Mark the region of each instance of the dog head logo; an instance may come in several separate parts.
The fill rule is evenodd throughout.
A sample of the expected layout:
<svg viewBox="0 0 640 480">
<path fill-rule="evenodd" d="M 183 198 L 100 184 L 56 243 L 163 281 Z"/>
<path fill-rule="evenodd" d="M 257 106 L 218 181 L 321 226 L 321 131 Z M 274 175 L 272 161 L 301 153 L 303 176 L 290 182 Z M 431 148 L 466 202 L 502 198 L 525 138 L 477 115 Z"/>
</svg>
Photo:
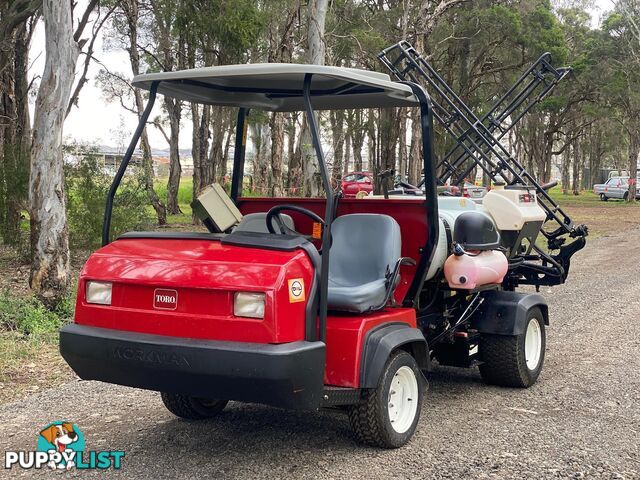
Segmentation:
<svg viewBox="0 0 640 480">
<path fill-rule="evenodd" d="M 51 444 L 55 446 L 57 451 L 61 452 L 69 448 L 72 443 L 76 442 L 79 438 L 78 434 L 75 432 L 72 424 L 64 422 L 59 424 L 52 424 L 40 432 L 40 435 L 46 439 Z"/>
<path fill-rule="evenodd" d="M 75 424 L 68 422 L 53 422 L 39 432 L 37 447 L 38 451 L 51 452 L 58 454 L 51 457 L 52 459 L 49 463 L 49 468 L 73 468 L 75 465 L 74 457 L 75 458 L 74 452 L 82 452 L 85 447 L 84 437 L 79 429 Z"/>
</svg>

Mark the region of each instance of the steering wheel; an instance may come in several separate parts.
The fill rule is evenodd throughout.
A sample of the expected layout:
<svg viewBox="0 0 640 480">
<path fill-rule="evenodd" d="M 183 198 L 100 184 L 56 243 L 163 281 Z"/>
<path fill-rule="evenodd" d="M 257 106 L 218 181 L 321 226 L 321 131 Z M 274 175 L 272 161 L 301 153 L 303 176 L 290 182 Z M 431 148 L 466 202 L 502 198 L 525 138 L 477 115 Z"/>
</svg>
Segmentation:
<svg viewBox="0 0 640 480">
<path fill-rule="evenodd" d="M 274 234 L 277 233 L 274 224 L 274 219 L 280 234 L 287 235 L 285 234 L 302 236 L 310 240 L 318 240 L 310 235 L 304 235 L 292 229 L 285 224 L 280 214 L 281 212 L 286 210 L 298 212 L 312 219 L 313 221 L 321 224 L 324 229 L 325 223 L 323 219 L 315 213 L 305 208 L 295 205 L 286 204 L 273 207 L 268 212 L 266 218 L 266 225 L 269 232 Z"/>
</svg>

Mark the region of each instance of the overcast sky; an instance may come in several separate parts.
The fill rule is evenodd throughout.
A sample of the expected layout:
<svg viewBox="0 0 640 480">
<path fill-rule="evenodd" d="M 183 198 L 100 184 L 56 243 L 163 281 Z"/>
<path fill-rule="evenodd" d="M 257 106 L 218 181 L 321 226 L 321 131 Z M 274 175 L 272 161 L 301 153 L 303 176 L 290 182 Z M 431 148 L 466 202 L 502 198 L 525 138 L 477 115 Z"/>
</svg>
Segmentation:
<svg viewBox="0 0 640 480">
<path fill-rule="evenodd" d="M 81 93 L 78 107 L 73 108 L 64 125 L 64 135 L 76 140 L 118 147 L 122 142 L 119 138 L 130 136 L 135 128 L 137 121 L 134 115 L 122 109 L 118 103 L 109 103 L 105 100 L 99 87 L 95 86 L 95 78 L 101 67 L 93 62 L 89 70 L 89 81 L 84 87 Z M 110 71 L 124 73 L 128 78 L 132 77 L 127 53 L 123 51 L 103 50 L 103 39 L 98 37 L 94 54 Z M 45 37 L 42 23 L 36 30 L 33 40 L 33 47 L 30 52 L 31 59 L 30 76 L 40 75 L 44 67 L 45 53 L 44 55 Z M 613 6 L 613 0 L 595 0 L 595 6 L 592 12 L 594 26 L 598 25 L 601 15 Z M 181 148 L 191 148 L 191 121 L 183 115 L 180 143 Z M 148 129 L 151 144 L 154 149 L 167 149 L 167 144 L 162 135 L 154 127 Z M 161 114 L 160 102 L 156 102 L 152 118 Z M 84 57 L 80 56 L 78 71 L 80 71 Z M 80 1 L 79 12 L 84 1 Z"/>
</svg>

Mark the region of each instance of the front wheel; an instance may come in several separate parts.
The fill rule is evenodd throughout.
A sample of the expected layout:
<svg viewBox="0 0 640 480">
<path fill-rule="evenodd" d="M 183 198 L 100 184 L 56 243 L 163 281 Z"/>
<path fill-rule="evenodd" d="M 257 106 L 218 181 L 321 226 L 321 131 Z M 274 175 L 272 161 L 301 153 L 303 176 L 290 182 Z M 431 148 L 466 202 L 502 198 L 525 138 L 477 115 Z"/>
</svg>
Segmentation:
<svg viewBox="0 0 640 480">
<path fill-rule="evenodd" d="M 224 409 L 228 402 L 227 400 L 218 400 L 202 399 L 185 395 L 162 392 L 161 397 L 166 408 L 175 415 L 182 418 L 192 420 L 197 420 L 215 417 Z"/>
<path fill-rule="evenodd" d="M 483 363 L 479 366 L 481 375 L 484 381 L 490 384 L 512 387 L 527 388 L 535 383 L 542 369 L 544 361 L 546 341 L 544 319 L 540 308 L 531 308 L 527 315 L 525 330 L 522 334 L 513 336 L 484 334 L 480 339 L 479 348 Z"/>
<path fill-rule="evenodd" d="M 349 420 L 356 437 L 361 443 L 384 448 L 399 448 L 408 442 L 414 434 L 419 420 L 423 399 L 423 387 L 421 373 L 415 360 L 410 354 L 401 349 L 391 354 L 386 364 L 377 388 L 366 392 L 362 402 L 352 407 L 349 412 Z"/>
<path fill-rule="evenodd" d="M 601 201 L 608 201 L 608 197 L 603 193 L 601 193 L 600 196 Z"/>
</svg>

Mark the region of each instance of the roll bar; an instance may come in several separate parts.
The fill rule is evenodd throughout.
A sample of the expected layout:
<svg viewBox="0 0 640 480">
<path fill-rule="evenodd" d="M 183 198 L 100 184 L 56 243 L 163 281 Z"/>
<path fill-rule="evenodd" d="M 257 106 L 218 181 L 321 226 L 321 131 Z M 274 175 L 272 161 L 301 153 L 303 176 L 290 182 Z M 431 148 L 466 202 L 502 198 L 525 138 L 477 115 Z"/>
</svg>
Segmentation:
<svg viewBox="0 0 640 480">
<path fill-rule="evenodd" d="M 428 186 L 425 190 L 428 228 L 428 237 L 426 245 L 420 251 L 421 256 L 416 273 L 404 301 L 404 305 L 411 306 L 416 303 L 434 253 L 439 233 L 436 179 L 436 170 L 433 151 L 433 117 L 430 97 L 423 87 L 413 82 L 402 82 L 410 87 L 419 102 L 421 117 L 421 127 L 425 178 L 430 178 Z M 302 93 L 304 107 L 315 153 L 318 161 L 323 187 L 326 193 L 325 226 L 322 236 L 323 245 L 330 245 L 331 225 L 335 215 L 336 199 L 333 192 L 322 146 L 316 117 L 311 100 L 311 96 L 322 95 L 311 91 L 312 73 L 307 73 L 304 77 Z M 155 102 L 160 81 L 156 81 L 151 84 L 149 99 L 109 190 L 106 202 L 102 232 L 102 245 L 106 246 L 110 241 L 110 228 L 114 197 L 134 152 Z M 247 127 L 247 119 L 250 109 L 246 107 L 240 107 L 238 111 L 236 131 L 233 172 L 230 197 L 236 204 L 241 196 L 245 158 Z M 326 339 L 328 276 L 330 249 L 326 248 L 322 254 L 320 271 L 318 339 L 322 341 Z"/>
</svg>

